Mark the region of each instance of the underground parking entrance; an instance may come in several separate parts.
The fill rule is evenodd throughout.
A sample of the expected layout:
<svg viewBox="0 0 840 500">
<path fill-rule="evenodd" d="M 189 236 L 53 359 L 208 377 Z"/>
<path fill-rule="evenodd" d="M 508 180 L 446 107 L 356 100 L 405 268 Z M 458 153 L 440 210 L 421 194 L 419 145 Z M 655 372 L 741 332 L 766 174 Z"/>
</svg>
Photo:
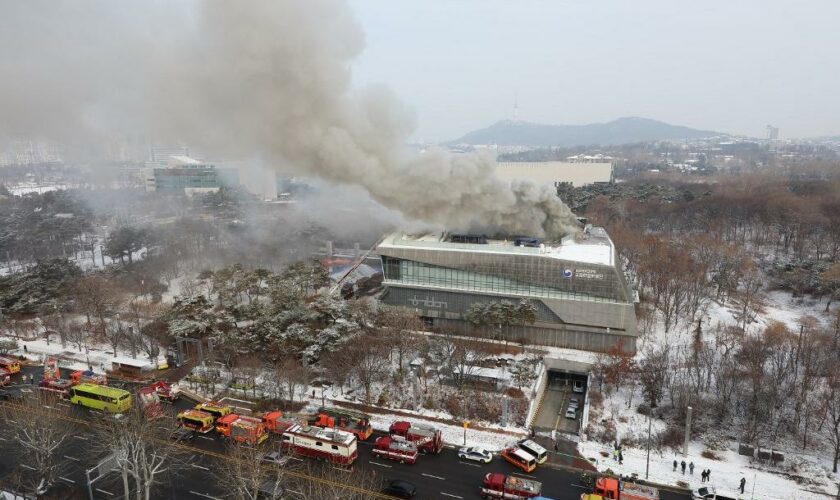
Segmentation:
<svg viewBox="0 0 840 500">
<path fill-rule="evenodd" d="M 536 432 L 554 432 L 559 435 L 569 438 L 579 437 L 586 425 L 588 414 L 588 394 L 590 375 L 592 365 L 588 363 L 552 358 L 545 358 L 545 364 L 547 371 L 547 379 L 542 403 L 533 423 Z"/>
</svg>

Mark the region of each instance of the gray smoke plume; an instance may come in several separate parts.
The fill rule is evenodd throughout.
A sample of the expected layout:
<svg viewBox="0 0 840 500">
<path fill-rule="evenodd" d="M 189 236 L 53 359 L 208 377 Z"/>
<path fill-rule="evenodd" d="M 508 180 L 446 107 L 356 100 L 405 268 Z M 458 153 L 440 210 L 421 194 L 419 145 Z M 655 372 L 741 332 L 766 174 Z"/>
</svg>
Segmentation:
<svg viewBox="0 0 840 500">
<path fill-rule="evenodd" d="M 347 4 L 337 0 L 263 0 L 244 3 L 210 0 L 195 4 L 194 16 L 182 13 L 176 39 L 149 41 L 146 34 L 116 37 L 106 47 L 95 46 L 92 54 L 107 62 L 117 56 L 114 64 L 103 67 L 99 73 L 106 83 L 93 82 L 90 75 L 78 75 L 82 82 L 72 81 L 69 88 L 81 90 L 68 95 L 78 99 L 62 117 L 70 126 L 81 118 L 91 119 L 91 110 L 107 110 L 94 116 L 136 114 L 137 95 L 143 95 L 137 120 L 159 137 L 176 138 L 223 158 L 261 158 L 264 162 L 283 172 L 318 177 L 330 183 L 360 185 L 374 200 L 411 218 L 455 229 L 481 229 L 508 233 L 559 236 L 575 231 L 575 218 L 551 189 L 521 182 L 512 185 L 495 178 L 495 162 L 487 156 L 452 155 L 440 150 L 410 155 L 403 146 L 413 127 L 411 114 L 384 88 L 353 90 L 349 65 L 362 50 L 364 37 Z M 137 33 L 136 19 L 110 14 L 105 31 L 117 34 L 122 23 L 133 25 L 125 33 Z M 25 86 L 26 70 L 15 68 L 25 81 L 18 89 L 23 96 L 32 94 Z M 48 95 L 51 88 L 37 70 L 39 89 Z M 124 97 L 129 105 L 122 108 L 113 98 L 101 99 L 102 95 Z M 55 88 L 76 77 L 75 72 L 55 81 Z M 9 11 L 28 13 L 28 1 Z M 7 95 L 0 103 L 10 100 L 20 103 L 28 100 Z M 115 10 L 105 3 L 95 3 L 97 9 Z M 138 40 L 149 42 L 145 50 L 138 50 Z M 116 84 L 119 92 L 104 87 Z M 20 117 L 27 115 L 18 103 Z M 39 60 L 27 62 L 37 68 Z M 74 47 L 53 49 L 73 51 Z M 24 122 L 31 124 L 31 113 Z"/>
</svg>

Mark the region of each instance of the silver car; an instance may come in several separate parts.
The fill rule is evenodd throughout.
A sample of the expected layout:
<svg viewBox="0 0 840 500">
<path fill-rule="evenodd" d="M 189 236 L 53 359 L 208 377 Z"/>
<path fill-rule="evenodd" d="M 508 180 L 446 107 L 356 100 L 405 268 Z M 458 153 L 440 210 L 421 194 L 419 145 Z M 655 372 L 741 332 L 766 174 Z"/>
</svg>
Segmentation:
<svg viewBox="0 0 840 500">
<path fill-rule="evenodd" d="M 458 457 L 463 460 L 469 460 L 486 464 L 490 462 L 493 457 L 492 453 L 481 447 L 464 447 L 459 449 L 458 453 Z"/>
<path fill-rule="evenodd" d="M 569 407 L 566 411 L 565 416 L 565 418 L 569 419 L 573 419 L 573 420 L 577 418 L 577 410 L 574 408 Z"/>
</svg>

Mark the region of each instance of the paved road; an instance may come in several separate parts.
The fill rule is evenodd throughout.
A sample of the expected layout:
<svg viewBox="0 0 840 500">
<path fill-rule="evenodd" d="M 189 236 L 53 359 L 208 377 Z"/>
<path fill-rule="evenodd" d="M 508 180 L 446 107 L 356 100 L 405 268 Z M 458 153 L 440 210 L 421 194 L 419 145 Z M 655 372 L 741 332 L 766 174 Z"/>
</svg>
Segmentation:
<svg viewBox="0 0 840 500">
<path fill-rule="evenodd" d="M 414 466 L 374 457 L 370 451 L 374 437 L 359 444 L 359 458 L 352 472 L 347 472 L 349 480 L 352 474 L 373 474 L 382 479 L 405 479 L 417 484 L 419 499 L 437 499 L 452 498 L 472 499 L 479 498 L 478 488 L 484 475 L 489 472 L 518 473 L 517 469 L 497 457 L 490 464 L 482 465 L 459 461 L 455 451 L 446 447 L 441 454 L 422 456 Z M 189 465 L 178 471 L 160 490 L 157 497 L 177 499 L 223 498 L 224 494 L 216 483 L 212 471 L 220 467 L 215 457 L 200 452 L 224 453 L 224 443 L 214 432 L 197 438 L 189 445 L 195 449 L 194 453 L 188 452 Z M 86 498 L 84 469 L 92 466 L 100 458 L 91 454 L 90 435 L 88 429 L 80 429 L 80 433 L 65 444 L 60 451 L 60 456 L 64 457 L 62 478 L 67 487 L 67 498 Z M 579 484 L 579 473 L 540 466 L 530 475 L 543 483 L 543 495 L 557 499 L 577 499 L 584 490 Z M 117 477 L 112 475 L 95 486 L 94 499 L 116 499 L 122 489 Z M 0 478 L 22 465 L 15 463 L 11 454 L 0 454 Z M 191 407 L 194 403 L 183 397 L 170 408 L 171 413 Z M 662 491 L 661 500 L 674 500 L 688 498 L 688 496 Z M 96 418 L 83 408 L 73 409 L 85 418 Z M 35 373 L 36 379 L 40 374 L 40 368 L 25 367 L 23 373 Z M 18 382 L 20 375 L 16 375 L 13 382 Z M 274 446 L 270 441 L 266 446 Z M 8 443 L 0 443 L 5 447 Z"/>
</svg>

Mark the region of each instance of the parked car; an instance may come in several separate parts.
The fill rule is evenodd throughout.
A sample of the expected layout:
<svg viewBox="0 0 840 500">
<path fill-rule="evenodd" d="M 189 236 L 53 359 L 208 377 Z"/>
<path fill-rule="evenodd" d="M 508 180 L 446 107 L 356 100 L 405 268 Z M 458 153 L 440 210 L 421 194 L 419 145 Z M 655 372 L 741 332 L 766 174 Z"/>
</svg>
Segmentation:
<svg viewBox="0 0 840 500">
<path fill-rule="evenodd" d="M 416 485 L 408 481 L 402 480 L 390 480 L 381 491 L 383 493 L 401 498 L 412 498 L 416 495 L 417 489 Z"/>
<path fill-rule="evenodd" d="M 715 488 L 711 486 L 707 486 L 696 489 L 692 491 L 692 498 L 695 500 L 736 500 L 736 494 L 725 494 L 717 493 Z"/>
<path fill-rule="evenodd" d="M 571 408 L 578 409 L 579 407 L 579 401 L 578 397 L 574 396 L 572 396 L 569 401 L 569 403 L 568 407 Z"/>
<path fill-rule="evenodd" d="M 578 393 L 583 393 L 584 391 L 584 382 L 579 380 L 575 380 L 573 383 L 573 392 Z"/>
<path fill-rule="evenodd" d="M 195 432 L 187 428 L 181 427 L 177 427 L 170 435 L 170 439 L 176 442 L 188 442 L 193 440 L 195 436 Z"/>
<path fill-rule="evenodd" d="M 263 455 L 261 459 L 262 463 L 268 463 L 280 466 L 285 466 L 291 459 L 291 457 L 280 452 L 276 451 L 272 451 Z"/>
<path fill-rule="evenodd" d="M 458 452 L 458 457 L 461 459 L 474 461 L 482 463 L 490 463 L 493 457 L 492 453 L 480 447 L 461 447 Z"/>
<path fill-rule="evenodd" d="M 570 407 L 566 409 L 565 418 L 570 419 L 576 419 L 577 417 L 577 410 L 573 408 Z"/>
</svg>

